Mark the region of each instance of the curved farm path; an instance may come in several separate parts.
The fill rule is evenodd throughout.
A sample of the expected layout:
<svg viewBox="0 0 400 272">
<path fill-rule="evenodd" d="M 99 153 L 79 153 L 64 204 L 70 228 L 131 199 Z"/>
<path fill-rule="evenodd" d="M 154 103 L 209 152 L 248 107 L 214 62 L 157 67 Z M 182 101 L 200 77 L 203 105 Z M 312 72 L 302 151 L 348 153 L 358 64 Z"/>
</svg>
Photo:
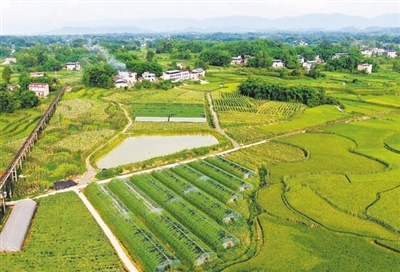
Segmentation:
<svg viewBox="0 0 400 272">
<path fill-rule="evenodd" d="M 133 119 L 130 116 L 127 110 L 125 109 L 123 104 L 119 103 L 119 105 L 124 112 L 126 118 L 127 118 L 128 122 L 122 131 L 118 133 L 112 138 L 110 139 L 102 145 L 97 148 L 91 153 L 88 156 L 85 161 L 86 165 L 86 169 L 87 169 L 84 175 L 78 183 L 80 185 L 88 184 L 91 180 L 96 174 L 96 172 L 95 168 L 91 165 L 90 160 L 91 156 L 96 152 L 102 148 L 108 143 L 113 140 L 121 134 L 124 134 L 131 127 L 133 123 Z"/>
<path fill-rule="evenodd" d="M 214 109 L 211 95 L 208 91 L 207 95 L 207 99 L 209 103 L 210 107 L 210 110 L 213 116 L 216 131 L 227 138 L 232 144 L 234 147 L 235 148 L 239 148 L 240 146 L 237 142 L 226 134 L 224 130 L 222 130 L 220 126 L 218 117 Z"/>
</svg>

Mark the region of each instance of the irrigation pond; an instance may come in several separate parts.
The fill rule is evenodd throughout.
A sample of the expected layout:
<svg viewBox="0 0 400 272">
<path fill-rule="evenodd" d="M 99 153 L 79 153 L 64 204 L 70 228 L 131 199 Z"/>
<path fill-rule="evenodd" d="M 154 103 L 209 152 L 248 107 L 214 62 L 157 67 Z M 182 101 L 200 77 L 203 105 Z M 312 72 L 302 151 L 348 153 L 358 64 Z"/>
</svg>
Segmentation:
<svg viewBox="0 0 400 272">
<path fill-rule="evenodd" d="M 167 155 L 187 149 L 196 148 L 218 144 L 218 140 L 214 136 L 208 135 L 181 135 L 177 136 L 149 136 L 131 137 L 126 139 L 118 146 L 109 153 L 103 157 L 96 163 L 99 168 L 110 168 L 146 160 L 156 157 Z"/>
</svg>

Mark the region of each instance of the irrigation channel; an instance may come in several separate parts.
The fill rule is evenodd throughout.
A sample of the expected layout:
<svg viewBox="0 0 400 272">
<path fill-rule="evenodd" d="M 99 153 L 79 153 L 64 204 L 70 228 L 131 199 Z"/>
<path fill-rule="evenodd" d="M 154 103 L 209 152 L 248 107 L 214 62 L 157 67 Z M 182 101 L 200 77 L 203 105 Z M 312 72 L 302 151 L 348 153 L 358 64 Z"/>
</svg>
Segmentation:
<svg viewBox="0 0 400 272">
<path fill-rule="evenodd" d="M 40 133 L 44 128 L 49 121 L 51 117 L 54 113 L 57 105 L 60 99 L 65 92 L 67 86 L 65 83 L 43 115 L 34 129 L 25 141 L 21 148 L 11 162 L 5 171 L 0 178 L 0 191 L 2 191 L 2 187 L 6 184 L 6 188 L 7 197 L 12 198 L 12 189 L 11 182 L 16 182 L 18 179 L 18 169 L 22 169 L 23 163 L 22 165 L 23 160 L 26 160 L 28 154 L 31 150 L 37 141 Z M 9 178 L 11 175 L 11 181 Z"/>
</svg>

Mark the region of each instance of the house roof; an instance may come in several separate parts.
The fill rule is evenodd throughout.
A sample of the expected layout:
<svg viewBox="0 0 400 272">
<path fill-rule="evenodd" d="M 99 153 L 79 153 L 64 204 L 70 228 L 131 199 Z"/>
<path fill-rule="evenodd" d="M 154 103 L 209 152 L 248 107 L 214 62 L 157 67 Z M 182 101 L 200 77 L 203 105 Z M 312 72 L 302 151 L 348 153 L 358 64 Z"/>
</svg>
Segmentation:
<svg viewBox="0 0 400 272">
<path fill-rule="evenodd" d="M 30 83 L 28 87 L 46 87 L 47 86 L 48 88 L 48 84 L 46 83 L 37 83 L 33 82 L 31 83 Z"/>
</svg>

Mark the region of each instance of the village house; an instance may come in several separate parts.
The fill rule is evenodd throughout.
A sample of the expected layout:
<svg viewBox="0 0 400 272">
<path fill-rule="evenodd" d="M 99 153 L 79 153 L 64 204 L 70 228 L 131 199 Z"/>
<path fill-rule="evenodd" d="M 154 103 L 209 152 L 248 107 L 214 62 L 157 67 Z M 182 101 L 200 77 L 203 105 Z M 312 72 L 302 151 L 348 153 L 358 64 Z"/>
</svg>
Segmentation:
<svg viewBox="0 0 400 272">
<path fill-rule="evenodd" d="M 241 56 L 236 56 L 238 57 L 232 57 L 231 64 L 232 65 L 238 65 L 242 64 L 243 60 Z"/>
<path fill-rule="evenodd" d="M 307 61 L 305 62 L 304 62 L 302 66 L 304 66 L 302 67 L 309 71 L 310 70 L 311 70 L 314 65 L 315 67 L 316 61 Z"/>
<path fill-rule="evenodd" d="M 154 73 L 150 73 L 147 71 L 143 73 L 141 79 L 142 80 L 148 80 L 152 82 L 155 82 L 157 79 Z"/>
<path fill-rule="evenodd" d="M 67 70 L 80 70 L 81 68 L 80 64 L 77 62 L 67 62 L 65 67 L 66 67 Z"/>
<path fill-rule="evenodd" d="M 44 77 L 44 72 L 31 72 L 29 73 L 31 78 L 42 77 Z"/>
<path fill-rule="evenodd" d="M 390 58 L 396 58 L 397 56 L 397 52 L 395 51 L 388 51 L 387 53 L 387 57 Z"/>
<path fill-rule="evenodd" d="M 197 68 L 193 69 L 190 75 L 190 78 L 195 80 L 205 76 L 205 70 L 202 68 Z"/>
<path fill-rule="evenodd" d="M 118 76 L 122 79 L 126 80 L 128 85 L 132 85 L 136 83 L 137 79 L 136 78 L 137 74 L 136 72 L 124 71 L 118 71 Z"/>
<path fill-rule="evenodd" d="M 308 46 L 308 43 L 304 41 L 300 41 L 299 44 L 301 46 Z"/>
<path fill-rule="evenodd" d="M 364 63 L 359 65 L 358 64 L 357 69 L 360 71 L 366 71 L 368 73 L 372 73 L 373 64 L 372 66 L 372 64 Z"/>
<path fill-rule="evenodd" d="M 49 93 L 49 85 L 46 83 L 35 83 L 33 82 L 28 85 L 28 89 L 34 92 L 39 97 L 43 97 L 41 98 L 47 97 L 47 96 Z"/>
<path fill-rule="evenodd" d="M 342 57 L 348 57 L 349 55 L 349 53 L 335 53 L 332 57 L 332 59 L 336 59 Z"/>
<path fill-rule="evenodd" d="M 369 49 L 371 50 L 373 54 L 382 55 L 384 54 L 385 50 L 386 49 L 380 48 L 371 48 L 373 49 Z"/>
<path fill-rule="evenodd" d="M 162 78 L 165 80 L 170 80 L 173 82 L 177 82 L 183 80 L 187 80 L 191 78 L 190 73 L 187 69 L 182 69 L 184 70 L 171 70 L 164 72 L 163 73 Z"/>
<path fill-rule="evenodd" d="M 253 57 L 250 55 L 244 55 L 243 64 L 247 64 L 248 60 L 249 59 Z"/>
<path fill-rule="evenodd" d="M 15 57 L 6 57 L 4 62 L 1 64 L 5 64 L 16 63 L 17 61 Z"/>
<path fill-rule="evenodd" d="M 316 55 L 315 60 L 316 63 L 322 63 L 323 61 L 324 60 L 320 58 L 320 55 Z"/>
<path fill-rule="evenodd" d="M 303 56 L 299 55 L 298 56 L 298 60 L 300 64 L 303 64 L 305 62 L 305 58 Z"/>
<path fill-rule="evenodd" d="M 117 76 L 118 77 L 114 77 L 114 84 L 115 88 L 119 88 L 128 87 L 128 83 L 127 80 L 121 78 Z"/>
<path fill-rule="evenodd" d="M 367 49 L 368 50 L 365 50 L 361 51 L 361 54 L 365 57 L 371 57 L 372 55 L 372 51 L 371 51 Z"/>
<path fill-rule="evenodd" d="M 11 90 L 12 91 L 17 88 L 20 88 L 20 85 L 16 84 L 7 84 L 7 89 Z"/>
<path fill-rule="evenodd" d="M 272 67 L 275 68 L 279 68 L 284 67 L 284 63 L 280 60 L 279 59 L 275 59 L 274 61 L 273 59 Z"/>
</svg>

